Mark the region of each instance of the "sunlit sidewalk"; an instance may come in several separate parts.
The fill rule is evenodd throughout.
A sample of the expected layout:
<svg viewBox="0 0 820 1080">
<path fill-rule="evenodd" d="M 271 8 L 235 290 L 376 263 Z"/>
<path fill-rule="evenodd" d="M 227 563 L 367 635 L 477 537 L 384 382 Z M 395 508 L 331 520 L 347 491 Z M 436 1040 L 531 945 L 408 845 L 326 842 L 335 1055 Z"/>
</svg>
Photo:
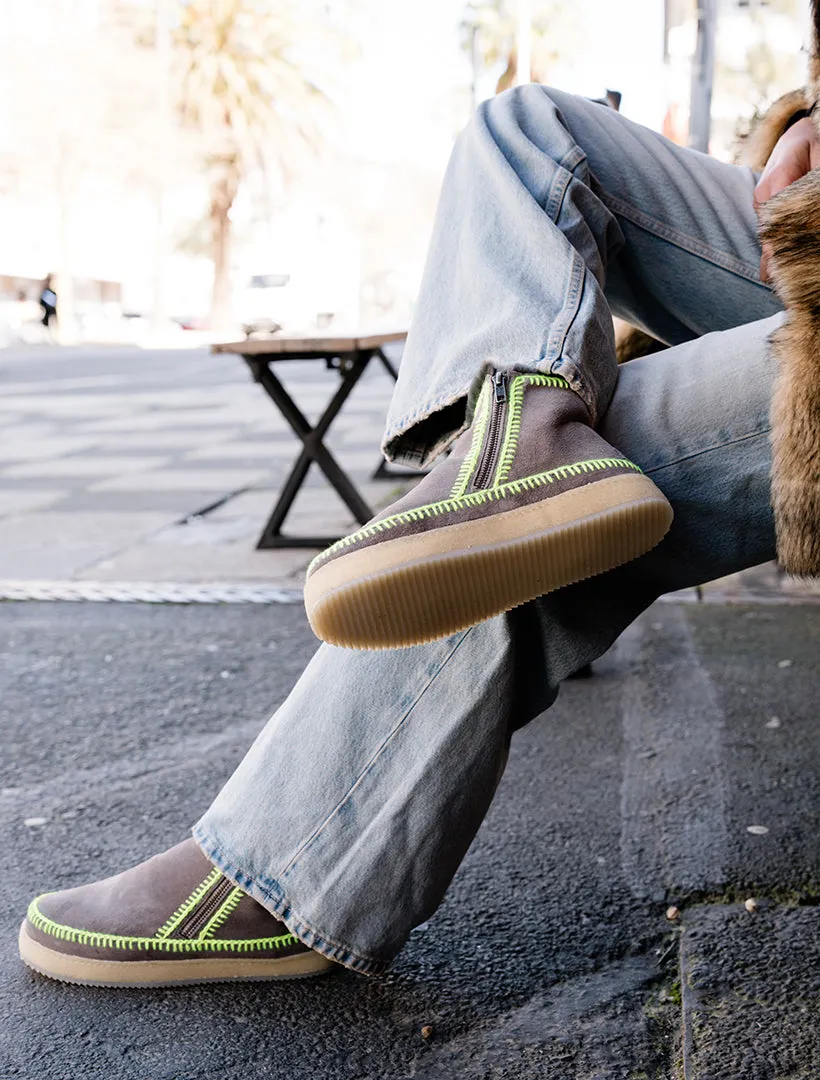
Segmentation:
<svg viewBox="0 0 820 1080">
<path fill-rule="evenodd" d="M 256 550 L 256 542 L 299 446 L 295 438 L 237 357 L 210 355 L 206 350 L 146 351 L 131 348 L 87 347 L 72 349 L 0 349 L 0 595 L 7 597 L 105 597 L 105 589 L 142 586 L 142 598 L 208 596 L 203 590 L 221 588 L 223 598 L 263 598 L 268 590 L 299 593 L 312 551 L 303 549 Z M 392 383 L 375 365 L 365 376 L 331 430 L 329 444 L 372 507 L 387 505 L 410 482 L 371 480 Z M 769 564 L 687 593 L 682 599 L 730 602 L 752 599 L 775 601 L 820 597 L 818 586 L 786 578 Z M 314 466 L 285 526 L 291 534 L 343 535 L 356 523 Z M 337 376 L 314 363 L 289 365 L 288 380 L 303 407 L 318 414 L 337 384 Z"/>
<path fill-rule="evenodd" d="M 0 579 L 7 582 L 57 582 L 228 583 L 300 588 L 305 568 L 314 553 L 306 549 L 256 550 L 256 541 L 300 445 L 237 356 L 210 356 L 206 350 L 168 352 L 88 347 L 73 349 L 0 350 Z M 331 429 L 328 443 L 372 507 L 395 499 L 401 481 L 370 479 L 380 459 L 379 443 L 393 382 L 375 368 L 367 373 Z M 314 465 L 284 527 L 289 534 L 342 535 L 356 524 Z M 316 364 L 290 364 L 286 377 L 305 412 L 318 414 L 336 388 L 339 376 Z"/>
</svg>

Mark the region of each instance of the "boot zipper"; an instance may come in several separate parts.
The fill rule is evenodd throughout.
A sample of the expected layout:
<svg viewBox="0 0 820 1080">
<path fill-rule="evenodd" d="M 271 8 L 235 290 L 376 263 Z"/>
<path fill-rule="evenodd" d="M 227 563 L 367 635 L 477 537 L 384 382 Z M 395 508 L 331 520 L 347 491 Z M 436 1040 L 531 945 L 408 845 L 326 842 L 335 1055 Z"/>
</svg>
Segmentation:
<svg viewBox="0 0 820 1080">
<path fill-rule="evenodd" d="M 481 458 L 477 466 L 472 486 L 473 490 L 481 490 L 486 486 L 495 469 L 503 440 L 505 415 L 507 406 L 507 374 L 502 371 L 497 371 L 492 375 L 493 395 L 485 445 Z"/>
<path fill-rule="evenodd" d="M 191 939 L 197 937 L 211 919 L 217 912 L 234 888 L 233 883 L 225 878 L 221 878 L 205 898 L 179 925 L 172 936 Z"/>
</svg>

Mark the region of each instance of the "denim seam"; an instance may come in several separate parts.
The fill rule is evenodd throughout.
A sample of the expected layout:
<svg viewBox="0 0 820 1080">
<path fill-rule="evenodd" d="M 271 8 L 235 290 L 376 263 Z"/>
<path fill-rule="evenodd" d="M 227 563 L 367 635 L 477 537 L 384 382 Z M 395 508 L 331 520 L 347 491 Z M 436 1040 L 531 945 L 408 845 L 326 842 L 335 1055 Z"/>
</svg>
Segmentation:
<svg viewBox="0 0 820 1080">
<path fill-rule="evenodd" d="M 303 853 L 312 845 L 340 812 L 357 788 L 372 769 L 432 685 L 472 631 L 472 627 L 461 634 L 445 657 L 438 665 L 416 697 L 381 743 L 349 789 L 286 864 L 280 875 L 283 880 Z"/>
<path fill-rule="evenodd" d="M 658 472 L 698 458 L 706 454 L 761 437 L 768 437 L 770 433 L 770 428 L 765 428 L 758 431 L 739 436 L 721 443 L 717 443 L 663 464 L 651 467 L 640 466 L 646 475 Z"/>
<path fill-rule="evenodd" d="M 600 194 L 602 201 L 618 216 L 625 218 L 638 227 L 722 269 L 771 291 L 759 280 L 759 267 L 750 268 L 743 262 L 691 237 L 656 219 L 619 198 L 604 191 Z"/>
<path fill-rule="evenodd" d="M 567 338 L 580 312 L 587 269 L 580 257 L 572 259 L 573 272 L 563 311 L 569 316 L 564 326 L 550 335 L 547 357 L 547 369 L 550 373 L 562 375 L 569 383 L 571 387 L 580 397 L 589 411 L 591 422 L 596 424 L 598 409 L 594 394 L 590 392 L 581 369 L 575 360 L 566 353 Z M 555 339 L 560 333 L 560 340 Z"/>
<path fill-rule="evenodd" d="M 270 903 L 263 905 L 269 912 L 281 919 L 292 933 L 307 947 L 334 961 L 363 974 L 374 975 L 380 974 L 389 966 L 386 961 L 358 953 L 346 945 L 342 945 L 316 930 L 304 919 L 294 911 L 279 882 L 265 876 L 251 876 L 240 869 L 233 859 L 227 856 L 222 845 L 208 834 L 200 825 L 193 830 L 194 838 L 208 858 L 238 887 L 249 895 L 248 886 L 255 886 Z"/>
<path fill-rule="evenodd" d="M 556 316 L 548 335 L 544 357 L 539 359 L 551 369 L 551 366 L 561 355 L 566 337 L 577 313 L 580 291 L 578 284 L 579 270 L 578 265 L 579 259 L 576 252 L 571 250 L 567 283 L 564 289 L 564 300 L 560 311 Z M 559 230 L 558 220 L 566 193 L 573 178 L 570 172 L 559 167 L 556 172 L 548 197 L 545 208 L 550 218 Z"/>
<path fill-rule="evenodd" d="M 587 162 L 587 155 L 579 146 L 575 145 L 561 159 L 557 161 L 559 168 L 565 169 L 570 173 L 574 174 L 578 166 Z"/>
<path fill-rule="evenodd" d="M 442 393 L 421 406 L 391 422 L 385 431 L 381 446 L 383 453 L 387 444 L 400 437 L 420 420 L 462 398 L 467 397 L 473 384 L 472 380 L 458 391 Z M 555 222 L 569 186 L 576 177 L 574 173 L 578 166 L 587 162 L 586 155 L 577 146 L 570 148 L 558 164 L 558 170 L 544 202 L 544 209 Z M 570 302 L 574 305 L 563 332 L 553 329 L 550 334 L 543 355 L 539 357 L 535 370 L 552 370 L 552 366 L 561 359 L 563 345 L 577 316 L 582 292 L 583 274 L 579 274 L 574 264 L 568 291 L 573 289 L 576 277 L 581 276 L 581 287 L 571 293 Z M 582 380 L 576 379 L 579 389 L 584 387 Z M 560 338 L 557 346 L 550 343 Z M 415 456 L 420 457 L 422 452 L 416 451 Z M 466 429 L 465 425 L 457 434 Z"/>
<path fill-rule="evenodd" d="M 563 307 L 555 322 L 548 338 L 547 351 L 544 361 L 552 372 L 555 363 L 562 358 L 567 337 L 580 309 L 580 301 L 583 291 L 583 284 L 586 268 L 579 256 L 573 251 L 573 256 L 570 262 L 570 275 L 565 291 L 565 298 Z"/>
<path fill-rule="evenodd" d="M 570 270 L 567 284 L 564 291 L 564 301 L 548 335 L 545 354 L 540 360 L 551 371 L 554 365 L 562 356 L 567 337 L 580 308 L 580 300 L 583 293 L 583 280 L 586 267 L 576 250 L 571 247 Z M 571 170 L 567 169 L 561 164 L 557 168 L 545 208 L 556 227 L 560 229 L 558 221 L 566 194 L 570 185 L 575 178 Z M 572 149 L 562 160 L 572 160 Z M 575 166 L 584 159 L 582 154 Z"/>
<path fill-rule="evenodd" d="M 558 165 L 544 203 L 544 210 L 557 227 L 557 218 L 560 213 L 567 190 L 573 179 L 572 172 Z"/>
</svg>

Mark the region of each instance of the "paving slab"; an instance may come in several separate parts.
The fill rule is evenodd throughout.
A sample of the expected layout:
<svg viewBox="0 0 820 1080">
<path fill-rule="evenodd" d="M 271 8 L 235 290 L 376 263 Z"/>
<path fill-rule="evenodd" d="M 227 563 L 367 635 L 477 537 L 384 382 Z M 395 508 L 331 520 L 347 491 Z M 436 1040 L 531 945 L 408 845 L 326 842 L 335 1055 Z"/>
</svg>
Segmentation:
<svg viewBox="0 0 820 1080">
<path fill-rule="evenodd" d="M 41 510 L 55 503 L 65 495 L 65 491 L 61 489 L 41 488 L 11 490 L 7 489 L 0 492 L 0 517 L 25 511 Z"/>
<path fill-rule="evenodd" d="M 30 478 L 45 479 L 52 477 L 103 477 L 160 468 L 168 462 L 168 457 L 147 456 L 121 456 L 113 457 L 97 448 L 93 455 L 82 456 L 78 455 L 65 456 L 59 460 L 28 462 L 9 466 L 0 471 L 0 478 Z"/>
<path fill-rule="evenodd" d="M 258 470 L 191 468 L 175 469 L 167 467 L 159 472 L 126 473 L 113 478 L 89 484 L 89 490 L 93 492 L 122 491 L 137 492 L 150 491 L 190 490 L 219 492 L 228 494 L 265 479 L 265 472 Z"/>
<path fill-rule="evenodd" d="M 237 437 L 237 433 L 221 427 L 198 430 L 194 433 L 189 429 L 183 430 L 165 429 L 148 433 L 119 431 L 103 433 L 94 440 L 94 447 L 104 448 L 105 452 L 111 452 L 115 449 L 126 453 L 147 453 L 150 446 L 160 451 L 178 449 L 184 452 L 195 451 L 198 447 L 203 446 L 213 452 L 215 448 L 229 443 L 231 439 Z"/>
<path fill-rule="evenodd" d="M 257 458 L 284 458 L 291 459 L 294 455 L 295 446 L 293 438 L 285 435 L 276 438 L 264 433 L 260 438 L 245 437 L 237 441 L 225 441 L 216 446 L 211 445 L 190 449 L 184 454 L 187 461 L 203 461 L 241 459 L 250 456 Z"/>
<path fill-rule="evenodd" d="M 146 511 L 96 514 L 91 512 L 59 513 L 43 510 L 0 520 L 0 577 L 24 579 L 51 577 L 72 577 L 86 567 L 121 547 L 134 543 L 135 538 L 148 536 L 169 522 L 168 514 Z M 47 566 L 52 574 L 42 572 Z"/>
<path fill-rule="evenodd" d="M 10 438 L 7 442 L 0 443 L 0 462 L 18 462 L 51 459 L 56 459 L 63 455 L 92 449 L 97 445 L 96 440 L 88 437 L 58 436 L 39 435 L 32 431 L 27 439 Z"/>
<path fill-rule="evenodd" d="M 753 914 L 742 905 L 694 907 L 685 913 L 681 943 L 681 976 L 683 1019 L 683 1080 L 816 1080 L 820 1073 L 820 906 L 803 907 L 775 903 L 761 897 Z"/>
<path fill-rule="evenodd" d="M 120 554 L 100 556 L 78 568 L 72 576 L 77 580 L 104 582 L 121 581 L 160 583 L 254 582 L 284 587 L 302 587 L 306 568 L 314 553 L 304 549 L 287 549 L 280 551 L 256 551 L 255 544 L 259 530 L 255 521 L 242 523 L 240 536 L 229 542 L 214 543 L 208 535 L 201 538 L 194 536 L 184 543 L 148 542 L 132 547 Z"/>
<path fill-rule="evenodd" d="M 209 508 L 222 503 L 223 493 L 193 488 L 181 491 L 175 489 L 144 491 L 92 491 L 85 487 L 66 488 L 61 502 L 52 504 L 52 509 L 56 516 L 53 524 L 56 534 L 60 533 L 60 519 L 63 514 L 92 513 L 98 515 L 100 531 L 97 535 L 101 542 L 107 541 L 107 554 L 114 555 L 122 548 L 115 536 L 108 533 L 105 524 L 109 513 L 115 519 L 117 514 L 125 512 L 155 513 L 163 515 L 164 523 L 173 523 L 199 513 L 207 512 Z M 47 558 L 43 564 L 43 577 L 53 572 Z M 135 546 L 141 542 L 141 534 L 135 534 L 132 540 Z"/>
<path fill-rule="evenodd" d="M 246 536 L 245 559 L 235 549 L 227 561 L 224 550 L 210 551 L 206 541 L 190 546 L 187 563 L 175 566 L 183 581 L 202 581 L 216 573 L 278 581 L 293 571 L 292 552 L 268 552 L 264 564 L 255 556 L 255 542 L 275 502 L 276 493 L 301 447 L 285 422 L 236 356 L 209 356 L 206 350 L 169 351 L 75 348 L 0 351 L 0 374 L 4 389 L 2 412 L 10 419 L 9 437 L 0 440 L 0 518 L 29 521 L 35 542 L 24 560 L 13 559 L 23 575 L 48 580 L 74 577 L 92 563 L 109 563 L 124 556 L 127 568 L 166 582 L 169 578 L 163 550 L 146 549 L 138 533 L 126 544 L 116 530 L 116 516 L 125 511 L 168 514 L 168 522 L 181 522 L 194 514 L 205 515 L 251 490 L 269 492 L 255 506 L 256 522 L 248 528 L 237 520 L 250 515 L 246 508 L 229 509 L 236 538 Z M 328 443 L 370 503 L 379 506 L 390 500 L 397 484 L 370 485 L 369 478 L 379 460 L 378 446 L 393 382 L 375 367 L 364 375 L 329 434 Z M 355 524 L 316 468 L 311 470 L 289 526 L 291 533 L 323 536 L 345 533 Z M 338 384 L 338 375 L 315 363 L 289 364 L 284 380 L 308 415 L 319 415 Z M 100 513 L 91 552 L 62 551 L 66 514 Z M 51 534 L 58 539 L 50 549 L 36 543 L 38 524 L 29 513 L 47 504 L 57 514 Z M 209 530 L 216 548 L 224 548 L 225 530 Z M 7 565 L 0 567 L 3 577 L 15 572 Z M 312 492 L 325 498 L 311 501 Z"/>
</svg>

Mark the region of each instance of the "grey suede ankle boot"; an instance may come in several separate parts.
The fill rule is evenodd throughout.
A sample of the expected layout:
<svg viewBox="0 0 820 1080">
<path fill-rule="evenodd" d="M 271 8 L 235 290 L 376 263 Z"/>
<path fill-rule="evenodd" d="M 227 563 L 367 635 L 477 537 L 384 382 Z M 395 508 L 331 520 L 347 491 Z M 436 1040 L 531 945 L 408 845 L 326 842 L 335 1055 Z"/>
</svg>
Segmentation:
<svg viewBox="0 0 820 1080">
<path fill-rule="evenodd" d="M 63 982 L 120 987 L 142 987 L 233 980 L 259 980 L 319 974 L 335 965 L 300 942 L 286 927 L 258 903 L 233 885 L 202 853 L 192 838 L 173 848 L 121 874 L 87 885 L 41 896 L 32 901 L 19 933 L 19 951 L 24 963 L 40 973 Z"/>
<path fill-rule="evenodd" d="M 455 632 L 573 582 L 607 571 L 645 553 L 661 540 L 670 527 L 673 512 L 666 498 L 638 467 L 606 443 L 591 427 L 585 405 L 562 378 L 533 373 L 496 371 L 489 373 L 477 402 L 473 424 L 455 443 L 452 454 L 406 495 L 366 525 L 321 553 L 309 566 L 305 590 L 306 610 L 315 633 L 329 643 L 356 648 L 386 648 L 417 644 Z"/>
</svg>

